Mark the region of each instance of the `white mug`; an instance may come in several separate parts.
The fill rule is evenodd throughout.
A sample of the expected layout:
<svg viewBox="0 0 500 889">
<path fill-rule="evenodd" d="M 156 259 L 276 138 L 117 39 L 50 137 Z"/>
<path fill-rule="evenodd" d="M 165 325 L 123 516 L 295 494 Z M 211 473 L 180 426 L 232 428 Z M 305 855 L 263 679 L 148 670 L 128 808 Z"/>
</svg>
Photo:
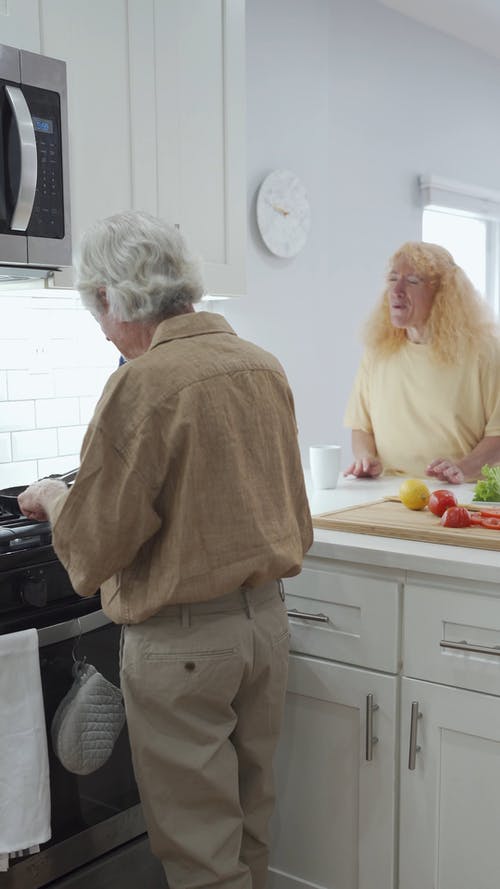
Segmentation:
<svg viewBox="0 0 500 889">
<path fill-rule="evenodd" d="M 331 489 L 336 488 L 340 470 L 341 450 L 341 446 L 337 445 L 324 445 L 320 446 L 310 446 L 309 451 L 311 476 L 313 485 L 317 489 Z"/>
</svg>

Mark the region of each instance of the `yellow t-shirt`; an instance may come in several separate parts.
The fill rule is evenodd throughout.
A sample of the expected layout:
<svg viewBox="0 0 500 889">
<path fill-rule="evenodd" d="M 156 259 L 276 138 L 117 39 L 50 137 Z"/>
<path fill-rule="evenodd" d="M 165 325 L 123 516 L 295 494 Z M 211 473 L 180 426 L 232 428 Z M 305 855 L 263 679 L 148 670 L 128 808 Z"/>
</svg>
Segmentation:
<svg viewBox="0 0 500 889">
<path fill-rule="evenodd" d="M 423 477 L 428 464 L 437 457 L 446 457 L 457 460 L 470 453 L 483 437 L 500 435 L 500 343 L 492 340 L 490 347 L 454 365 L 444 364 L 435 359 L 430 346 L 406 342 L 399 351 L 388 357 L 376 357 L 368 351 L 364 355 L 354 383 L 344 418 L 344 425 L 374 434 L 378 454 L 386 473 Z"/>
</svg>

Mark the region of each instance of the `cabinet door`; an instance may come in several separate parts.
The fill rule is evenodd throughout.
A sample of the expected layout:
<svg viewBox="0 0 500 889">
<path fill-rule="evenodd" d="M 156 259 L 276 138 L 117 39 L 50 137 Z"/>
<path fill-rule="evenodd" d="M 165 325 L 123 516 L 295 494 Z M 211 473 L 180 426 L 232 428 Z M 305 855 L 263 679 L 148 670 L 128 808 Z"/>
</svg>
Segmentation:
<svg viewBox="0 0 500 889">
<path fill-rule="evenodd" d="M 70 3 L 65 0 L 41 0 L 41 49 L 43 53 L 66 61 L 67 69 L 71 204 L 73 251 L 77 249 L 82 233 L 96 219 L 132 206 L 131 151 L 131 123 L 128 82 L 129 54 L 128 3 L 124 0 L 89 0 L 83 3 Z M 58 276 L 58 284 L 71 285 L 73 275 Z"/>
<path fill-rule="evenodd" d="M 268 889 L 295 889 L 309 887 L 331 889 L 391 889 L 394 884 L 394 858 L 397 678 L 305 656 L 291 655 L 284 728 L 276 759 L 277 804 L 272 824 L 271 867 Z M 379 739 L 373 745 L 371 756 L 367 750 L 367 704 L 373 694 L 373 735 Z"/>
<path fill-rule="evenodd" d="M 40 19 L 39 0 L 1 0 L 0 5 L 0 42 L 19 49 L 24 49 L 33 52 L 40 52 Z"/>
<path fill-rule="evenodd" d="M 500 866 L 500 697 L 403 678 L 402 683 L 402 704 L 400 834 L 400 889 L 489 889 L 499 884 Z M 415 769 L 409 770 L 410 715 L 412 702 L 418 702 L 418 710 L 421 715 L 417 720 Z"/>
<path fill-rule="evenodd" d="M 188 3 L 184 0 L 155 0 L 155 37 L 159 215 L 178 224 L 193 251 L 202 258 L 206 289 L 209 293 L 235 295 L 245 291 L 244 271 L 246 215 L 245 203 L 246 183 L 244 122 L 245 118 L 244 85 L 244 0 L 198 0 Z"/>
</svg>

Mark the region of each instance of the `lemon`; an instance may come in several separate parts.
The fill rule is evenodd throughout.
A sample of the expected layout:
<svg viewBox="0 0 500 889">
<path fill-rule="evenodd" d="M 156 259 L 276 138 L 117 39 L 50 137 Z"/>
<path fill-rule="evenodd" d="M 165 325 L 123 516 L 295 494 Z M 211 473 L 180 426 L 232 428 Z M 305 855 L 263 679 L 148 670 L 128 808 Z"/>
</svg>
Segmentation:
<svg viewBox="0 0 500 889">
<path fill-rule="evenodd" d="M 406 479 L 400 487 L 399 494 L 401 501 L 407 508 L 414 510 L 420 510 L 425 508 L 429 502 L 430 492 L 424 482 L 416 479 Z"/>
</svg>

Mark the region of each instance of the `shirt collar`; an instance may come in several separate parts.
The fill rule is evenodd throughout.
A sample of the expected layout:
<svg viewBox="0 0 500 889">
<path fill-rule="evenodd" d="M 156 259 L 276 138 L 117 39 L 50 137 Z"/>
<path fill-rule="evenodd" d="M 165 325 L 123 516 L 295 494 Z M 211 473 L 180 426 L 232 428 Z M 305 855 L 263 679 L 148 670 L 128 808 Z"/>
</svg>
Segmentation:
<svg viewBox="0 0 500 889">
<path fill-rule="evenodd" d="M 223 333 L 236 334 L 224 317 L 216 313 L 202 311 L 174 316 L 164 320 L 157 326 L 151 342 L 150 350 L 160 344 L 174 340 L 208 334 Z"/>
</svg>

